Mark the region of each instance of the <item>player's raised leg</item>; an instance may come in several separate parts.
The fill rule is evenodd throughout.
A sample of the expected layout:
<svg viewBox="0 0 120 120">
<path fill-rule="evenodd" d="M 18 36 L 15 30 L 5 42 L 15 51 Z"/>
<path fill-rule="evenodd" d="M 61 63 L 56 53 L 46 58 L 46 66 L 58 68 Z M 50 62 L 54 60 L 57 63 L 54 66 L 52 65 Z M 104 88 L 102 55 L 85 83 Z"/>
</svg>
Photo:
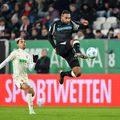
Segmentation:
<svg viewBox="0 0 120 120">
<path fill-rule="evenodd" d="M 73 69 L 69 71 L 63 72 L 60 73 L 60 84 L 63 84 L 64 80 L 65 75 L 66 76 L 73 77 L 77 77 L 81 76 L 81 74 L 80 67 L 74 67 Z"/>
<path fill-rule="evenodd" d="M 33 103 L 32 98 L 34 95 L 35 94 L 33 88 L 32 88 L 28 85 L 25 83 L 24 82 L 21 86 L 21 89 L 25 91 L 27 94 L 27 99 L 29 110 L 29 114 L 36 114 L 34 111 L 33 107 Z"/>
<path fill-rule="evenodd" d="M 71 68 L 71 70 L 70 71 L 62 72 L 60 74 L 60 82 L 59 80 L 60 84 L 63 84 L 64 80 L 65 75 L 66 76 L 73 77 L 79 77 L 81 75 L 81 71 L 79 61 L 78 59 L 74 57 L 74 53 L 72 52 L 72 48 L 71 51 L 68 52 L 68 56 L 65 58 Z"/>
</svg>

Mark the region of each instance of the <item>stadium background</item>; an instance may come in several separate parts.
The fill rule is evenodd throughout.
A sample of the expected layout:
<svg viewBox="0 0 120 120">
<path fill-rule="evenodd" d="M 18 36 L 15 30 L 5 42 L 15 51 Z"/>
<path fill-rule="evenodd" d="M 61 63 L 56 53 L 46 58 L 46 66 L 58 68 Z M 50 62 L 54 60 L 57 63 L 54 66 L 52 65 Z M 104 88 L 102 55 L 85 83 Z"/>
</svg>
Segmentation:
<svg viewBox="0 0 120 120">
<path fill-rule="evenodd" d="M 120 118 L 119 114 L 120 100 L 119 94 L 120 88 L 120 59 L 119 55 L 120 49 L 119 45 L 120 43 L 120 0 L 54 0 L 0 0 L 0 63 L 6 58 L 13 49 L 16 49 L 16 42 L 13 40 L 17 37 L 23 37 L 27 42 L 27 50 L 31 55 L 36 54 L 41 55 L 40 53 L 43 48 L 46 48 L 48 51 L 48 55 L 51 59 L 50 74 L 45 75 L 41 75 L 35 74 L 35 71 L 29 73 L 29 77 L 34 88 L 36 92 L 36 96 L 34 100 L 35 105 L 40 98 L 44 98 L 45 102 L 42 109 L 36 108 L 39 116 L 30 119 L 38 119 L 38 117 L 42 119 L 49 119 L 50 116 L 52 120 L 53 119 L 59 119 L 55 116 L 60 116 L 59 111 L 63 116 L 58 118 L 68 120 L 66 115 L 70 116 L 70 113 L 72 116 L 68 119 L 79 119 L 80 116 L 83 119 L 99 120 L 104 119 L 102 120 L 110 119 L 119 120 Z M 80 64 L 82 69 L 83 74 L 81 78 L 75 78 L 73 79 L 65 77 L 66 81 L 64 86 L 60 86 L 58 82 L 59 78 L 59 69 L 68 70 L 69 68 L 65 61 L 56 55 L 53 50 L 47 39 L 49 26 L 50 26 L 52 22 L 59 19 L 61 11 L 65 9 L 70 10 L 73 20 L 78 21 L 82 18 L 89 20 L 89 25 L 86 29 L 82 29 L 77 32 L 74 36 L 78 36 L 81 44 L 81 49 L 84 53 L 88 47 L 93 46 L 97 48 L 99 52 L 98 56 L 94 61 L 88 60 L 80 60 Z M 0 119 L 8 119 L 5 115 L 5 111 L 10 115 L 12 119 L 19 119 L 21 113 L 24 116 L 23 112 L 27 111 L 25 107 L 11 107 L 14 106 L 26 106 L 25 93 L 17 89 L 13 83 L 11 74 L 12 72 L 12 68 L 11 63 L 1 70 L 0 71 L 0 92 L 1 90 L 0 99 Z M 71 107 L 59 108 L 56 106 L 69 106 Z M 82 106 L 87 107 L 96 107 L 94 108 L 81 108 Z M 48 108 L 48 106 L 54 106 L 54 108 Z M 48 112 L 48 118 L 44 116 Z M 12 115 L 15 111 L 17 116 Z M 13 109 L 12 113 L 8 110 Z M 78 106 L 78 108 L 72 107 L 74 106 Z M 10 107 L 3 107 L 5 106 L 12 106 Z M 112 107 L 118 107 L 116 108 L 110 108 Z M 26 119 L 29 118 L 27 115 Z"/>
</svg>

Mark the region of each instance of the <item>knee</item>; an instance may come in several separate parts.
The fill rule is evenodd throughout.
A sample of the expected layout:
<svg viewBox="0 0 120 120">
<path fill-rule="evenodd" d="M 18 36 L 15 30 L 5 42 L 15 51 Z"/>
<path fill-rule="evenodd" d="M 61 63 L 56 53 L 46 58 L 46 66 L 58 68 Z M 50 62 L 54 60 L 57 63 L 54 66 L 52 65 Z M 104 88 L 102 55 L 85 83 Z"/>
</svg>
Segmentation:
<svg viewBox="0 0 120 120">
<path fill-rule="evenodd" d="M 32 95 L 32 97 L 35 96 L 35 92 L 33 90 Z"/>
<path fill-rule="evenodd" d="M 29 87 L 27 91 L 28 93 L 32 94 L 32 98 L 35 94 L 35 93 L 33 89 Z"/>
<path fill-rule="evenodd" d="M 30 87 L 31 91 L 30 89 L 32 96 L 32 98 L 35 94 L 35 93 L 32 87 L 31 89 Z"/>
<path fill-rule="evenodd" d="M 35 94 L 34 90 L 33 89 L 31 93 L 32 94 L 32 98 Z"/>
<path fill-rule="evenodd" d="M 82 76 L 81 75 L 81 71 L 79 70 L 75 71 L 73 71 L 76 77 Z"/>
</svg>

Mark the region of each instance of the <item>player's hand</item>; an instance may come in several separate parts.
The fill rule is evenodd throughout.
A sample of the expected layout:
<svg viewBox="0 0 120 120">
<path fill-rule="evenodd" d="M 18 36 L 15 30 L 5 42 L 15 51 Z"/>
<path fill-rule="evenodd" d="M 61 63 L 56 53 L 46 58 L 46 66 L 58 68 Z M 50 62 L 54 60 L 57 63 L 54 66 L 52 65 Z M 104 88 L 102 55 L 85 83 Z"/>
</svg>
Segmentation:
<svg viewBox="0 0 120 120">
<path fill-rule="evenodd" d="M 33 62 L 36 63 L 38 59 L 38 55 L 33 55 Z"/>
<path fill-rule="evenodd" d="M 87 26 L 89 23 L 87 20 L 83 19 L 80 20 L 80 21 L 83 25 Z"/>
</svg>

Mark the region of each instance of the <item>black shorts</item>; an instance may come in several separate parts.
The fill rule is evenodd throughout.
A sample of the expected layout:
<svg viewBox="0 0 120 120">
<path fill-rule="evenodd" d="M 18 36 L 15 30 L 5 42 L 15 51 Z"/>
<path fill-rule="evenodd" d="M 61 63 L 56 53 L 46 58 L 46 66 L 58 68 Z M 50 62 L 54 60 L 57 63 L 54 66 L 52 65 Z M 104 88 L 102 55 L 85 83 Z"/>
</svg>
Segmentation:
<svg viewBox="0 0 120 120">
<path fill-rule="evenodd" d="M 68 46 L 62 45 L 57 46 L 56 48 L 58 55 L 59 55 L 65 59 L 68 63 L 71 68 L 78 67 L 80 67 L 79 60 L 76 58 L 74 56 L 73 48 Z"/>
<path fill-rule="evenodd" d="M 68 53 L 64 58 L 68 63 L 71 68 L 78 67 L 80 67 L 79 60 L 76 58 L 74 56 L 73 50 L 69 50 Z"/>
</svg>

